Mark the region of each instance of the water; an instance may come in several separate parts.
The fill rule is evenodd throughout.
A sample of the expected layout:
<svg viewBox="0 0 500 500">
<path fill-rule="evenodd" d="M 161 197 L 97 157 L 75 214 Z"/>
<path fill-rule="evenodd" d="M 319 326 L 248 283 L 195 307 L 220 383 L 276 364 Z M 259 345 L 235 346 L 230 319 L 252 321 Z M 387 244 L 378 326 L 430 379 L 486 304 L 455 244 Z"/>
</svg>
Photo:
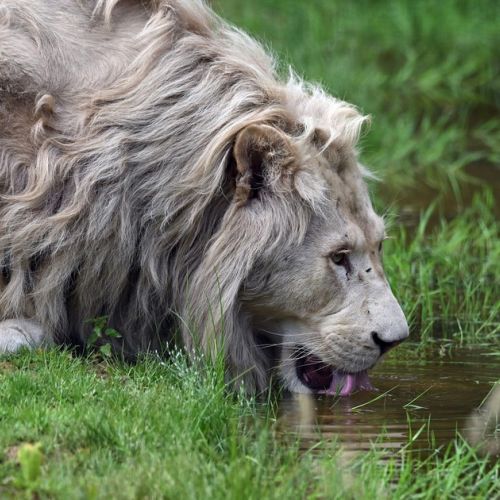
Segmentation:
<svg viewBox="0 0 500 500">
<path fill-rule="evenodd" d="M 500 192 L 500 180 L 499 169 L 491 165 L 468 165 L 463 171 L 470 182 L 458 182 L 458 190 L 455 194 L 451 189 L 444 191 L 431 186 L 423 182 L 418 183 L 412 187 L 397 188 L 389 184 L 385 185 L 382 183 L 377 187 L 382 198 L 386 203 L 386 207 L 395 204 L 398 208 L 398 222 L 409 227 L 415 227 L 419 223 L 420 213 L 426 210 L 431 203 L 437 203 L 437 209 L 432 213 L 428 223 L 428 227 L 434 227 L 442 217 L 449 220 L 461 214 L 465 208 L 471 205 L 474 196 L 482 191 L 486 185 L 496 194 Z M 496 203 L 493 208 L 494 214 L 500 218 L 500 203 Z"/>
<path fill-rule="evenodd" d="M 456 437 L 456 431 L 469 436 L 474 425 L 471 417 L 491 390 L 494 383 L 500 379 L 500 356 L 491 356 L 492 352 L 482 348 L 454 350 L 451 355 L 442 349 L 434 349 L 423 357 L 417 356 L 410 346 L 398 353 L 398 349 L 394 350 L 386 360 L 372 371 L 371 379 L 378 392 L 360 392 L 349 397 L 330 397 L 303 395 L 293 395 L 285 398 L 280 404 L 280 416 L 281 430 L 286 434 L 299 434 L 302 448 L 308 449 L 322 440 L 325 444 L 337 440 L 347 454 L 355 454 L 375 447 L 386 450 L 391 454 L 406 447 L 425 456 L 446 445 Z"/>
</svg>

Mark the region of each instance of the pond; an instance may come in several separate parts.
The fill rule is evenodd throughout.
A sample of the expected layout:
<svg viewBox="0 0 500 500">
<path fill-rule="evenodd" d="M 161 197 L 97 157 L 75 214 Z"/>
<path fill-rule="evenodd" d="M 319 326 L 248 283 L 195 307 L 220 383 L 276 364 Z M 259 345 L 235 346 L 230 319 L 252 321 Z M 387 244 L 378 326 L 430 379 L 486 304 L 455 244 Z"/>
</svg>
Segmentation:
<svg viewBox="0 0 500 500">
<path fill-rule="evenodd" d="M 500 353 L 482 348 L 454 349 L 450 352 L 444 347 L 433 349 L 423 355 L 417 355 L 411 345 L 395 349 L 371 374 L 372 383 L 379 390 L 375 392 L 358 392 L 349 397 L 333 397 L 302 395 L 291 395 L 283 399 L 280 405 L 280 429 L 286 434 L 299 434 L 302 448 L 307 449 L 314 446 L 321 439 L 325 442 L 338 441 L 346 454 L 351 455 L 374 448 L 386 449 L 390 454 L 404 448 L 413 450 L 424 457 L 437 449 L 443 448 L 455 438 L 458 430 L 463 436 L 471 432 L 473 423 L 470 417 L 482 404 L 494 385 L 500 378 Z"/>
</svg>

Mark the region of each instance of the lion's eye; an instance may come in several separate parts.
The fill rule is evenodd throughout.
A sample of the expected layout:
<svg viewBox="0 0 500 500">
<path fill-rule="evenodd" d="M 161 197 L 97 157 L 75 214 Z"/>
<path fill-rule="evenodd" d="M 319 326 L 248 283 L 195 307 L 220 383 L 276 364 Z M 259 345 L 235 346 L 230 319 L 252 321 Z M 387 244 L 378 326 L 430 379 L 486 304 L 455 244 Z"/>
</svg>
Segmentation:
<svg viewBox="0 0 500 500">
<path fill-rule="evenodd" d="M 347 258 L 346 253 L 333 253 L 331 256 L 331 260 L 337 265 L 343 265 L 345 262 Z"/>
<path fill-rule="evenodd" d="M 350 272 L 351 268 L 350 263 L 349 256 L 347 251 L 341 251 L 337 252 L 334 252 L 330 254 L 330 258 L 333 263 L 338 266 L 341 266 L 345 268 L 347 272 Z"/>
</svg>

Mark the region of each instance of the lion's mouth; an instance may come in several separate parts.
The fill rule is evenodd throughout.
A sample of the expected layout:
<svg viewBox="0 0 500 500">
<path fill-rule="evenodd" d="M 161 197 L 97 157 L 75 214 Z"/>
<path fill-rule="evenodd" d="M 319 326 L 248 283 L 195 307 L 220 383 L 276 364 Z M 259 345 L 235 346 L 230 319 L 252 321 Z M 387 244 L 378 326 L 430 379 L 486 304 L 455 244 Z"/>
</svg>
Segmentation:
<svg viewBox="0 0 500 500">
<path fill-rule="evenodd" d="M 367 370 L 363 370 L 356 373 L 349 373 L 338 370 L 334 367 L 325 363 L 318 357 L 304 350 L 305 349 L 301 347 L 297 349 L 296 372 L 299 379 L 303 384 L 314 392 L 320 394 L 348 396 L 358 390 L 373 390 L 374 388 L 370 382 Z"/>
</svg>

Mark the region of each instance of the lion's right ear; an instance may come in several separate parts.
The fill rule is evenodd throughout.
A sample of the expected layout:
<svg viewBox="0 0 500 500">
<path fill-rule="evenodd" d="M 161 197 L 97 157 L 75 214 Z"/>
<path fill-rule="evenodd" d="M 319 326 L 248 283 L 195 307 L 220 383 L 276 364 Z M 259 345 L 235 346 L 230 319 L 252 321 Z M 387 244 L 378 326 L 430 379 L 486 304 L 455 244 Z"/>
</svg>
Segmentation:
<svg viewBox="0 0 500 500">
<path fill-rule="evenodd" d="M 296 161 L 295 148 L 284 133 L 269 125 L 250 125 L 243 129 L 237 136 L 234 148 L 234 155 L 237 173 L 235 199 L 236 203 L 243 205 L 249 200 L 260 197 L 263 191 L 275 189 L 283 177 L 293 171 Z"/>
</svg>

